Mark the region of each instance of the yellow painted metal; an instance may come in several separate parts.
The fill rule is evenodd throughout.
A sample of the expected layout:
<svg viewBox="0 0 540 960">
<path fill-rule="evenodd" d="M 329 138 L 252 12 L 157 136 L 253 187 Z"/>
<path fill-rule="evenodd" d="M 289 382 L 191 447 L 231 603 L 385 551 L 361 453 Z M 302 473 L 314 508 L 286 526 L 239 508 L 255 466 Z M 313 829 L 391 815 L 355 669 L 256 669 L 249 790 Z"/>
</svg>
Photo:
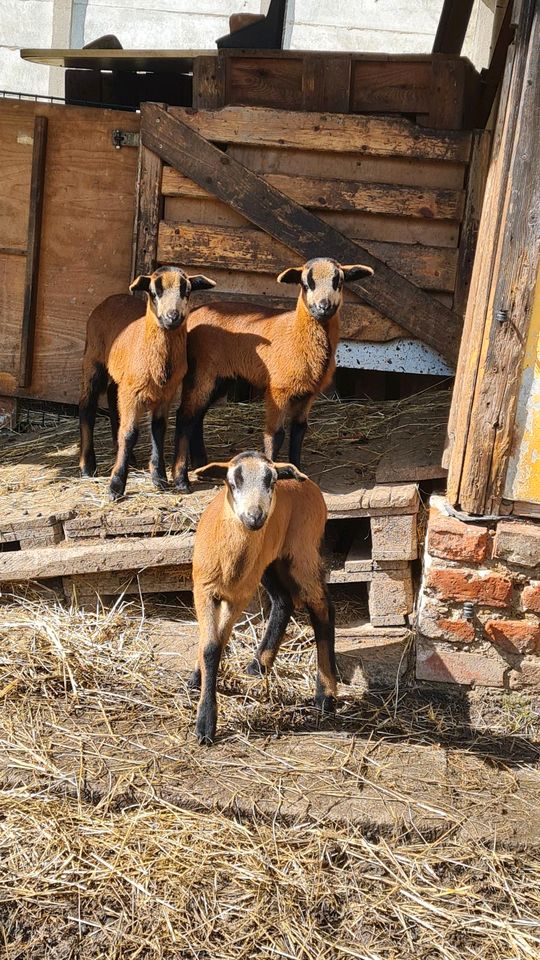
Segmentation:
<svg viewBox="0 0 540 960">
<path fill-rule="evenodd" d="M 532 313 L 523 365 L 514 431 L 513 445 L 506 478 L 504 496 L 510 500 L 540 504 L 540 268 L 539 268 Z"/>
</svg>

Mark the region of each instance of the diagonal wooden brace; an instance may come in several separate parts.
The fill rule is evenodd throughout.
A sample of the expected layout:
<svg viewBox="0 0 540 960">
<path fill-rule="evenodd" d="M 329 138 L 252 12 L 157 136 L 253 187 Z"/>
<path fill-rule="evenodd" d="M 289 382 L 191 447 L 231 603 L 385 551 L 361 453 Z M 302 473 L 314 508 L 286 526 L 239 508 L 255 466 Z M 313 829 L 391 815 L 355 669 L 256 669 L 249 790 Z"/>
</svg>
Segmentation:
<svg viewBox="0 0 540 960">
<path fill-rule="evenodd" d="M 373 267 L 376 275 L 364 284 L 352 283 L 350 287 L 360 298 L 438 351 L 454 366 L 457 360 L 462 323 L 456 314 L 374 256 L 359 244 L 348 238 L 276 189 L 156 104 L 148 103 L 141 106 L 141 143 L 163 160 L 224 202 L 269 234 L 295 251 L 305 260 L 318 256 L 332 256 L 343 264 L 361 262 Z"/>
</svg>

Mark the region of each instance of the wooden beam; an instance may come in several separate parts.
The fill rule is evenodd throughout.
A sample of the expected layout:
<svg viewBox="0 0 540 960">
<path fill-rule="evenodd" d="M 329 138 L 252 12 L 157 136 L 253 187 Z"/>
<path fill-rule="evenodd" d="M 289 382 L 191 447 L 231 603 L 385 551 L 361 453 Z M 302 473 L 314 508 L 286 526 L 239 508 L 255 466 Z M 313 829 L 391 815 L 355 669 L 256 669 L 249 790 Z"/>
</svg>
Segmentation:
<svg viewBox="0 0 540 960">
<path fill-rule="evenodd" d="M 512 0 L 508 0 L 507 5 L 498 35 L 489 66 L 481 75 L 481 93 L 477 109 L 476 120 L 477 126 L 483 128 L 488 122 L 499 87 L 504 73 L 509 47 L 513 40 L 516 26 L 512 13 L 513 5 Z"/>
<path fill-rule="evenodd" d="M 423 160 L 440 160 L 456 162 L 468 162 L 472 137 L 469 132 L 456 130 L 435 132 L 418 126 L 402 118 L 378 117 L 281 110 L 259 107 L 228 106 L 218 110 L 195 111 L 178 107 L 169 107 L 170 117 L 183 122 L 207 140 L 231 144 L 314 150 L 329 152 L 358 154 L 358 159 L 371 156 L 416 158 Z"/>
<path fill-rule="evenodd" d="M 461 225 L 454 302 L 454 309 L 459 316 L 464 315 L 468 297 L 475 253 L 491 152 L 491 132 L 483 130 L 476 130 L 473 136 L 473 144 L 467 182 L 465 214 Z"/>
<path fill-rule="evenodd" d="M 25 291 L 21 332 L 19 370 L 19 387 L 30 387 L 32 376 L 39 268 L 44 189 L 48 120 L 43 116 L 35 116 L 34 121 L 33 142 L 26 261 Z"/>
<path fill-rule="evenodd" d="M 197 224 L 187 224 L 161 221 L 159 228 L 157 258 L 160 263 L 171 263 L 182 262 L 210 269 L 214 266 L 224 269 L 278 274 L 295 257 L 288 246 L 282 245 L 262 231 L 243 227 L 222 227 Z M 423 289 L 453 292 L 456 278 L 457 251 L 448 248 L 373 242 L 362 244 L 370 255 L 399 272 L 400 277 L 405 277 Z"/>
<path fill-rule="evenodd" d="M 461 52 L 474 2 L 474 0 L 444 0 L 443 6 L 432 50 L 434 54 L 439 53 L 459 55 Z"/>
<path fill-rule="evenodd" d="M 488 334 L 484 343 L 483 360 L 465 456 L 460 496 L 462 507 L 470 512 L 499 512 L 512 442 L 524 353 L 540 259 L 540 181 L 535 163 L 531 163 L 540 139 L 540 10 L 536 2 L 534 12 L 524 10 L 525 28 L 528 11 L 532 18 L 530 35 L 524 31 L 516 52 L 523 68 L 517 127 L 509 173 L 506 184 L 506 213 L 498 269 L 495 273 Z"/>
<path fill-rule="evenodd" d="M 159 223 L 161 218 L 163 204 L 161 191 L 162 165 L 161 158 L 141 143 L 139 149 L 139 160 L 136 191 L 136 209 L 134 225 L 134 230 L 132 264 L 132 277 L 151 273 L 155 268 L 157 260 L 157 243 Z"/>
<path fill-rule="evenodd" d="M 540 216 L 540 186 L 532 158 L 540 135 L 540 78 L 537 70 L 540 57 L 540 16 L 536 0 L 524 0 L 516 37 L 508 95 L 494 151 L 495 160 L 490 176 L 479 242 L 480 258 L 475 268 L 470 299 L 471 319 L 468 314 L 467 356 L 460 357 L 458 374 L 463 373 L 457 413 L 451 418 L 455 439 L 450 460 L 449 499 L 470 513 L 499 512 L 513 433 L 523 357 L 540 254 L 538 223 Z"/>
<path fill-rule="evenodd" d="M 463 214 L 465 191 L 461 191 L 335 179 L 304 177 L 299 175 L 265 174 L 261 178 L 296 202 L 311 209 L 348 211 L 432 220 L 437 219 L 460 220 Z M 163 173 L 162 195 L 205 199 L 212 197 L 211 193 L 170 167 L 165 167 Z"/>
<path fill-rule="evenodd" d="M 147 148 L 160 155 L 162 159 L 199 184 L 279 241 L 297 252 L 304 260 L 323 255 L 331 255 L 343 263 L 362 262 L 371 266 L 377 273 L 364 284 L 354 283 L 349 286 L 360 298 L 436 349 L 454 365 L 457 356 L 461 325 L 455 314 L 431 298 L 363 247 L 353 242 L 272 187 L 258 176 L 211 144 L 189 127 L 156 105 L 144 104 L 141 111 L 141 141 Z"/>
</svg>

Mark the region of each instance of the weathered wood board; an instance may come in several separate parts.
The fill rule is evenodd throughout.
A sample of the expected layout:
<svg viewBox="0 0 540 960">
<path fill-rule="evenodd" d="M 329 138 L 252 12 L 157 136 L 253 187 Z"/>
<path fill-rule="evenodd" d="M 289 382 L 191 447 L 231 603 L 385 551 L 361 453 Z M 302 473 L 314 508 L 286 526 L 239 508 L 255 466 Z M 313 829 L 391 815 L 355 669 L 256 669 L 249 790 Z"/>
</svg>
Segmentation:
<svg viewBox="0 0 540 960">
<path fill-rule="evenodd" d="M 88 315 L 96 304 L 106 296 L 126 289 L 130 279 L 137 150 L 126 148 L 116 151 L 111 140 L 113 130 L 119 127 L 137 132 L 140 118 L 132 113 L 0 99 L 0 255 L 0 393 L 8 395 L 16 393 L 65 402 L 78 401 L 81 361 Z M 19 283 L 26 259 L 13 253 L 1 254 L 3 248 L 25 249 L 26 241 L 34 116 L 48 118 L 44 200 L 32 384 L 23 392 L 17 389 L 21 316 Z M 12 274 L 15 294 L 11 302 L 10 287 Z"/>
</svg>

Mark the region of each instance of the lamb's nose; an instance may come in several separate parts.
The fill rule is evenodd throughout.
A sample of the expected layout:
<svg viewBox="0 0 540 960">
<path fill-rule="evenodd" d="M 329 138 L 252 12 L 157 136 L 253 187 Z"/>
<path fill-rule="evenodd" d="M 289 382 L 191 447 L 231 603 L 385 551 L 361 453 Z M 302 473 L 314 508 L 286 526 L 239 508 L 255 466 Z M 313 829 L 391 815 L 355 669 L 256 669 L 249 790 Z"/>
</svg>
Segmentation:
<svg viewBox="0 0 540 960">
<path fill-rule="evenodd" d="M 172 323 L 177 322 L 180 316 L 179 311 L 177 310 L 172 310 L 174 311 L 169 311 L 167 314 L 167 320 Z"/>
<path fill-rule="evenodd" d="M 245 517 L 247 526 L 252 529 L 259 529 L 262 525 L 264 521 L 264 515 L 263 510 L 259 508 L 248 512 Z"/>
</svg>

